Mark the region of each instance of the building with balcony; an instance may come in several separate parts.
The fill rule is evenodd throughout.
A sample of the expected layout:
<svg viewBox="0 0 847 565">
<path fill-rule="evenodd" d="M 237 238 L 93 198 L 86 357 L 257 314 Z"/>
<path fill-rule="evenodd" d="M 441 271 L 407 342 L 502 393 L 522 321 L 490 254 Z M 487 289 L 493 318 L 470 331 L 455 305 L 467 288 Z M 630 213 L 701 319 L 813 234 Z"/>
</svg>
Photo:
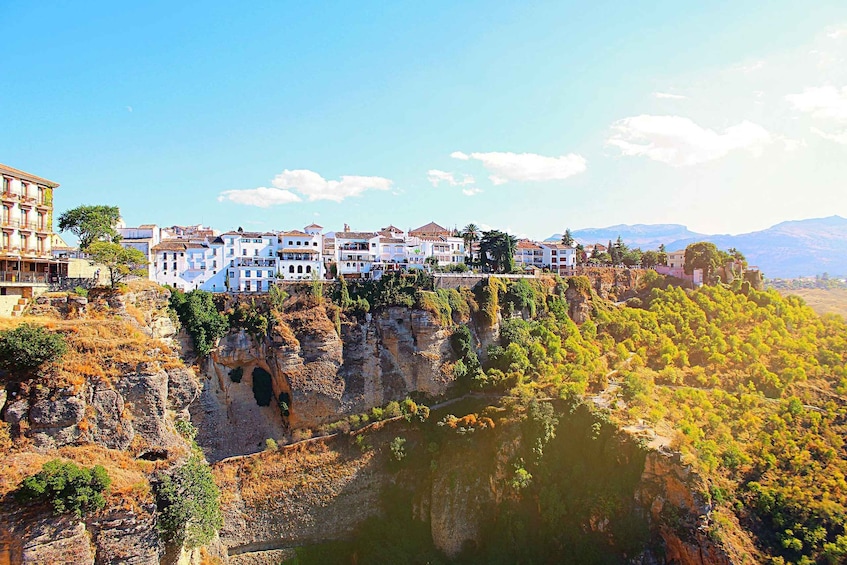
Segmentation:
<svg viewBox="0 0 847 565">
<path fill-rule="evenodd" d="M 322 227 L 313 223 L 302 231 L 297 230 L 282 232 L 278 236 L 279 277 L 285 281 L 308 280 L 315 278 L 324 279 L 323 254 L 323 244 Z"/>
<path fill-rule="evenodd" d="M 520 268 L 535 267 L 540 268 L 544 268 L 544 253 L 542 247 L 538 244 L 527 239 L 522 239 L 517 241 L 514 257 L 515 267 Z"/>
<path fill-rule="evenodd" d="M 335 260 L 338 277 L 357 278 L 369 278 L 374 264 L 378 260 L 379 251 L 378 247 L 380 236 L 374 232 L 362 232 L 343 231 L 335 233 Z"/>
<path fill-rule="evenodd" d="M 47 290 L 51 281 L 67 275 L 67 262 L 53 257 L 52 251 L 53 231 L 52 227 L 53 211 L 53 190 L 58 187 L 58 183 L 0 164 L 0 260 L 0 296 L 14 296 L 14 299 L 0 299 L 0 315 L 10 311 L 2 305 L 13 300 L 27 300 Z"/>
<path fill-rule="evenodd" d="M 570 274 L 576 266 L 576 248 L 557 242 L 542 242 L 538 244 L 541 247 L 543 255 L 542 262 L 543 267 L 549 269 L 550 271 L 564 276 Z"/>
</svg>

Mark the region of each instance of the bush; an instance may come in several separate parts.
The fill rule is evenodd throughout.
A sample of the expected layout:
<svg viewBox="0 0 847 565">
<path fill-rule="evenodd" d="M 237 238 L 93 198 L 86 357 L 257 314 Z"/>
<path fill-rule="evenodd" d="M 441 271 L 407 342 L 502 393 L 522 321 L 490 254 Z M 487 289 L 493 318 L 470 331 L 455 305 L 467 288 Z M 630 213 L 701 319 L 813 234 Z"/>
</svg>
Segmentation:
<svg viewBox="0 0 847 565">
<path fill-rule="evenodd" d="M 164 540 L 191 548 L 197 547 L 208 543 L 222 525 L 222 519 L 219 500 L 220 492 L 214 482 L 210 468 L 196 452 L 180 467 L 170 475 L 161 474 L 155 488 L 159 513 L 157 527 Z"/>
<path fill-rule="evenodd" d="M 63 336 L 51 332 L 40 326 L 24 323 L 12 329 L 0 332 L 0 367 L 12 373 L 29 374 L 40 368 L 43 364 L 60 359 L 68 351 Z"/>
<path fill-rule="evenodd" d="M 390 448 L 392 456 L 396 462 L 402 461 L 406 456 L 405 449 L 406 439 L 398 436 L 393 439 L 390 444 Z"/>
<path fill-rule="evenodd" d="M 267 438 L 265 441 L 265 450 L 273 452 L 278 451 L 279 447 L 277 442 L 272 438 Z"/>
<path fill-rule="evenodd" d="M 40 472 L 24 479 L 15 495 L 18 502 L 50 502 L 56 515 L 72 512 L 79 518 L 85 513 L 99 510 L 105 506 L 105 499 L 102 494 L 109 486 L 111 481 L 104 467 L 98 465 L 90 469 L 82 468 L 71 462 L 63 462 L 57 458 L 44 464 Z"/>
<path fill-rule="evenodd" d="M 224 335 L 229 330 L 229 322 L 227 317 L 219 312 L 215 306 L 210 292 L 199 290 L 194 290 L 186 293 L 173 289 L 170 299 L 170 306 L 176 313 L 180 322 L 191 337 L 196 351 L 201 355 L 206 355 L 211 352 L 216 340 Z"/>
</svg>

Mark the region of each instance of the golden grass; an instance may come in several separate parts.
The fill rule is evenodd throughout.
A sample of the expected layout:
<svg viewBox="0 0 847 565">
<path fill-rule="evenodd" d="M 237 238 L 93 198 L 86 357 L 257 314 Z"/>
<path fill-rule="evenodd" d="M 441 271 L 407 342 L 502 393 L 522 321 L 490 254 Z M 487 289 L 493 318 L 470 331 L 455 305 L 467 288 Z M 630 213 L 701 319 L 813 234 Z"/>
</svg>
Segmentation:
<svg viewBox="0 0 847 565">
<path fill-rule="evenodd" d="M 807 305 L 820 315 L 832 313 L 841 315 L 847 319 L 847 289 L 837 288 L 832 289 L 801 289 L 779 290 L 783 296 L 796 295 L 804 299 Z"/>
<path fill-rule="evenodd" d="M 118 508 L 136 512 L 142 511 L 142 505 L 151 503 L 153 499 L 152 491 L 145 470 L 151 470 L 156 467 L 149 462 L 136 460 L 124 451 L 108 449 L 97 445 L 65 447 L 44 453 L 24 452 L 13 452 L 0 459 L 3 471 L 0 475 L 0 496 L 4 496 L 17 489 L 23 479 L 40 471 L 43 464 L 57 458 L 68 461 L 72 461 L 81 466 L 88 467 L 101 464 L 107 471 L 112 482 L 106 497 L 107 501 L 107 508 L 113 509 Z"/>
<path fill-rule="evenodd" d="M 373 450 L 362 454 L 357 451 L 347 455 L 322 443 L 318 443 L 296 449 L 265 452 L 241 459 L 214 464 L 212 469 L 215 481 L 222 492 L 222 505 L 233 503 L 238 492 L 248 506 L 260 506 L 267 501 L 275 500 L 283 492 L 297 491 L 306 494 L 319 494 L 324 492 L 329 481 L 347 481 L 356 475 L 360 469 L 369 464 L 374 456 Z"/>
<path fill-rule="evenodd" d="M 98 319 L 65 320 L 43 317 L 26 317 L 17 319 L 0 319 L 0 330 L 10 329 L 23 322 L 43 326 L 47 329 L 63 335 L 68 345 L 68 351 L 59 363 L 47 372 L 57 380 L 55 384 L 80 386 L 87 379 L 101 379 L 112 381 L 141 364 L 150 364 L 152 370 L 171 369 L 183 366 L 176 353 L 164 343 L 146 335 L 130 322 L 114 317 L 105 317 Z"/>
</svg>

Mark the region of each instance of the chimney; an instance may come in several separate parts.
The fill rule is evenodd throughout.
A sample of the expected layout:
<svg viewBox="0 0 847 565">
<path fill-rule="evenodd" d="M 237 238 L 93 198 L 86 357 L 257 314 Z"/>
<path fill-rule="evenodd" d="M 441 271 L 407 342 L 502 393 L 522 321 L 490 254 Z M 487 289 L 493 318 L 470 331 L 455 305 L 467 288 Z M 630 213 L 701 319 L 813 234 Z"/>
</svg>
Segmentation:
<svg viewBox="0 0 847 565">
<path fill-rule="evenodd" d="M 350 230 L 350 228 L 348 224 L 346 223 L 344 223 L 344 230 L 345 232 L 349 232 Z"/>
</svg>

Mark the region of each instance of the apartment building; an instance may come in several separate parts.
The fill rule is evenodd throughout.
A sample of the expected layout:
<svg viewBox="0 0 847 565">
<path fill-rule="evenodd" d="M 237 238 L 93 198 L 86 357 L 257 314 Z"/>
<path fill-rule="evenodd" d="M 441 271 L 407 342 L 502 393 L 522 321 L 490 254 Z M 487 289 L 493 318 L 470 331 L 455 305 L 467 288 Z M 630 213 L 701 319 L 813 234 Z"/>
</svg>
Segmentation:
<svg viewBox="0 0 847 565">
<path fill-rule="evenodd" d="M 524 268 L 531 267 L 542 268 L 545 266 L 544 261 L 544 253 L 542 247 L 538 244 L 527 239 L 522 239 L 517 241 L 514 256 L 515 266 L 518 268 Z"/>
<path fill-rule="evenodd" d="M 338 276 L 350 278 L 370 278 L 370 274 L 379 254 L 379 240 L 381 236 L 374 232 L 362 232 L 342 231 L 335 233 L 335 262 Z"/>
<path fill-rule="evenodd" d="M 144 224 L 137 227 L 130 227 L 120 226 L 116 230 L 121 237 L 119 242 L 123 247 L 136 249 L 144 253 L 147 259 L 148 278 L 152 280 L 155 279 L 154 266 L 155 259 L 153 249 L 163 240 L 163 229 L 153 224 Z M 169 235 L 165 232 L 165 238 Z"/>
<path fill-rule="evenodd" d="M 53 257 L 52 250 L 53 191 L 60 184 L 23 171 L 0 164 L 0 203 L 3 207 L 0 211 L 0 296 L 16 296 L 27 300 L 47 290 L 50 281 L 67 275 L 67 262 Z M 0 306 L 0 313 L 10 313 L 5 307 Z M 10 301 L 4 299 L 3 304 Z"/>
<path fill-rule="evenodd" d="M 314 278 L 324 279 L 323 252 L 323 246 L 324 240 L 321 232 L 323 228 L 315 223 L 300 231 L 296 230 L 279 233 L 278 238 L 279 277 L 285 281 L 302 280 L 310 280 Z"/>
<path fill-rule="evenodd" d="M 542 264 L 552 272 L 564 275 L 576 267 L 576 248 L 556 242 L 541 242 L 539 245 L 542 251 Z"/>
</svg>

